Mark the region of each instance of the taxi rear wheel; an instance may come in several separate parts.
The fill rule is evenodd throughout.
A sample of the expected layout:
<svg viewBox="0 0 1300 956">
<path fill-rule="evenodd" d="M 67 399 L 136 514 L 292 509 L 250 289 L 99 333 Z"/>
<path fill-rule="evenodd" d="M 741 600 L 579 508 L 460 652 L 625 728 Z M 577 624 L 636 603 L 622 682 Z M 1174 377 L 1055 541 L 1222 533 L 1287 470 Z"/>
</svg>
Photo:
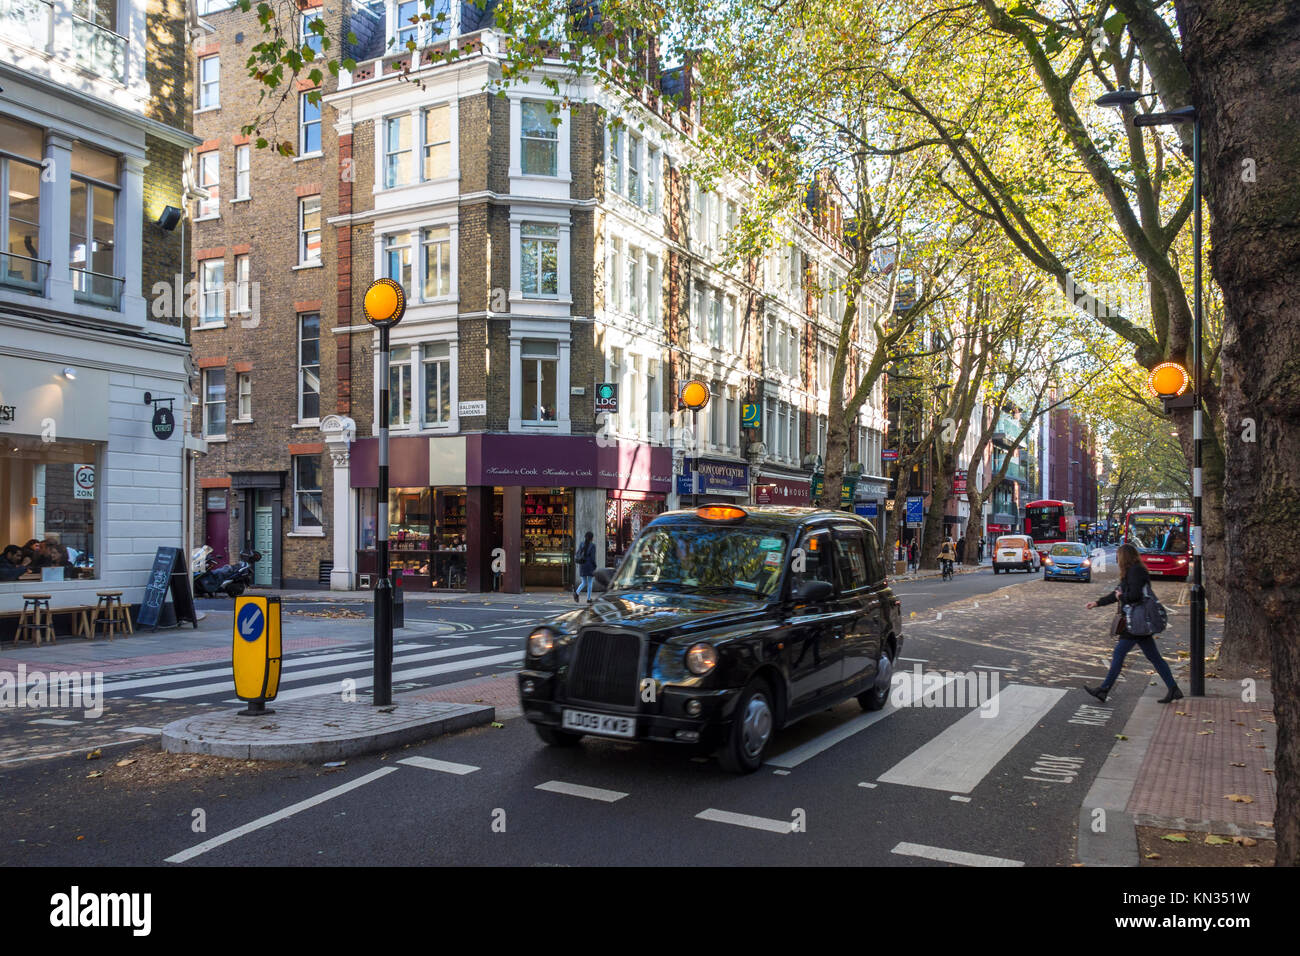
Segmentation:
<svg viewBox="0 0 1300 956">
<path fill-rule="evenodd" d="M 579 743 L 583 735 L 561 730 L 557 728 L 541 724 L 534 724 L 535 729 L 541 740 L 550 746 L 561 747 L 572 747 Z"/>
<path fill-rule="evenodd" d="M 761 766 L 764 752 L 775 730 L 775 720 L 772 691 L 766 680 L 760 677 L 750 682 L 742 693 L 737 705 L 727 738 L 718 754 L 719 763 L 725 770 L 735 773 L 752 773 Z"/>
<path fill-rule="evenodd" d="M 882 709 L 888 701 L 892 685 L 892 659 L 889 649 L 884 649 L 877 664 L 877 675 L 873 687 L 856 696 L 857 700 L 864 711 L 872 712 Z"/>
</svg>

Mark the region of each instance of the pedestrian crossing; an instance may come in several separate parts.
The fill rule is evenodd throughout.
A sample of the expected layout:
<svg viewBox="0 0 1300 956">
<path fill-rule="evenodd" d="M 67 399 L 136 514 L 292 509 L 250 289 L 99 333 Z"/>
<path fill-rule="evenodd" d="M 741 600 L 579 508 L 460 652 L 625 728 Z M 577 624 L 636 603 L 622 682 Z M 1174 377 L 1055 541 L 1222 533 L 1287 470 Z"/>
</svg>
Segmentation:
<svg viewBox="0 0 1300 956">
<path fill-rule="evenodd" d="M 373 685 L 372 667 L 373 649 L 365 648 L 285 657 L 277 700 L 281 702 L 349 690 L 361 692 Z M 460 643 L 448 647 L 416 643 L 402 643 L 394 647 L 393 680 L 395 685 L 416 682 L 438 683 L 433 678 L 520 664 L 523 659 L 522 649 L 508 649 L 500 644 Z M 172 672 L 150 672 L 143 676 L 125 675 L 119 679 L 104 680 L 103 691 L 105 698 L 140 698 L 154 701 L 236 703 L 231 663 L 223 663 Z"/>
</svg>

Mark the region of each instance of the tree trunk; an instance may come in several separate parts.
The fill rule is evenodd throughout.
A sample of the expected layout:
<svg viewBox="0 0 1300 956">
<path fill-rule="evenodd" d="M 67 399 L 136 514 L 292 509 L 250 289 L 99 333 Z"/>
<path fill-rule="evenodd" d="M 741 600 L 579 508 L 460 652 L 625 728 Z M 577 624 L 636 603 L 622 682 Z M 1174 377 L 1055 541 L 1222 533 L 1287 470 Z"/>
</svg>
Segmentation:
<svg viewBox="0 0 1300 956">
<path fill-rule="evenodd" d="M 944 521 L 946 502 L 951 490 L 953 467 L 951 454 L 939 454 L 931 486 L 931 501 L 925 515 L 925 523 L 920 560 L 921 566 L 928 569 L 937 569 L 937 554 L 944 540 Z"/>
<path fill-rule="evenodd" d="M 1202 117 L 1204 161 L 1211 225 L 1213 273 L 1224 295 L 1223 404 L 1225 419 L 1225 536 L 1233 591 L 1270 636 L 1273 687 L 1278 733 L 1276 757 L 1276 865 L 1300 866 L 1300 559 L 1300 317 L 1300 140 L 1295 129 L 1300 83 L 1300 22 L 1291 3 L 1242 4 L 1236 0 L 1176 0 L 1177 15 L 1193 86 L 1193 100 Z"/>
<path fill-rule="evenodd" d="M 979 565 L 978 550 L 979 537 L 983 534 L 983 516 L 984 496 L 978 492 L 972 490 L 967 495 L 970 506 L 970 513 L 965 533 L 966 544 L 963 565 Z M 970 472 L 968 472 L 968 481 L 972 481 Z"/>
</svg>

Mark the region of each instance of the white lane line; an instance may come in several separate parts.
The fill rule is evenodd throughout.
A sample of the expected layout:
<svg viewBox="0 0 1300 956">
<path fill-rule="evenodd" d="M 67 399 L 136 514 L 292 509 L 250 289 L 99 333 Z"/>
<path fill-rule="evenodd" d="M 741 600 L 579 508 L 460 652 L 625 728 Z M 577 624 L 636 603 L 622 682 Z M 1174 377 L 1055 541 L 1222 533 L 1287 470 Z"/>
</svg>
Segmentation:
<svg viewBox="0 0 1300 956">
<path fill-rule="evenodd" d="M 430 770 L 460 775 L 465 775 L 477 771 L 480 767 L 417 756 L 400 759 L 398 763 Z"/>
<path fill-rule="evenodd" d="M 536 786 L 535 789 L 605 802 L 614 802 L 627 796 L 627 793 L 574 784 L 553 780 Z"/>
<path fill-rule="evenodd" d="M 828 731 L 797 747 L 778 755 L 766 758 L 764 762 L 769 766 L 789 769 L 795 767 L 889 716 L 902 708 L 894 704 L 895 695 L 901 695 L 904 705 L 909 704 L 920 695 L 922 682 L 914 672 L 904 672 L 895 675 L 895 680 L 904 679 L 892 687 L 889 702 L 879 711 L 860 714 L 838 727 Z M 944 686 L 956 679 L 955 675 L 944 680 Z"/>
<path fill-rule="evenodd" d="M 397 671 L 392 674 L 394 682 L 399 683 L 425 677 L 499 664 L 522 662 L 523 656 L 522 649 L 501 654 Z M 275 700 L 281 702 L 329 693 L 337 693 L 340 689 L 339 682 L 335 681 L 288 690 L 279 694 Z M 354 689 L 359 690 L 371 687 L 373 683 L 373 675 L 356 678 L 353 682 Z M 238 698 L 224 700 L 223 703 L 241 703 Z"/>
<path fill-rule="evenodd" d="M 142 727 L 133 727 L 122 728 L 122 732 L 135 734 L 152 735 L 161 734 L 162 730 L 160 728 Z"/>
<path fill-rule="evenodd" d="M 43 718 L 29 721 L 30 724 L 57 726 L 68 726 L 80 724 L 82 721 L 74 719 L 54 718 Z"/>
<path fill-rule="evenodd" d="M 956 802 L 968 803 L 971 802 L 972 798 L 965 796 L 958 795 L 954 794 L 955 795 L 950 796 L 950 800 Z"/>
<path fill-rule="evenodd" d="M 891 853 L 968 866 L 1023 867 L 1024 862 L 949 849 L 903 842 L 892 848 Z"/>
<path fill-rule="evenodd" d="M 259 818 L 249 823 L 203 842 L 165 859 L 169 863 L 182 863 L 241 837 L 363 786 L 399 769 L 395 766 L 378 769 L 351 781 L 283 809 Z"/>
<path fill-rule="evenodd" d="M 897 659 L 901 662 L 929 663 L 929 659 L 921 659 L 906 657 L 901 657 Z"/>
<path fill-rule="evenodd" d="M 789 775 L 790 771 L 788 770 L 778 769 L 773 771 L 774 775 Z"/>
<path fill-rule="evenodd" d="M 1018 668 L 981 664 L 973 664 L 971 669 L 997 670 L 1000 671 L 1015 672 Z"/>
<path fill-rule="evenodd" d="M 865 782 L 860 782 L 857 786 L 861 788 L 874 789 L 878 787 L 877 783 Z"/>
<path fill-rule="evenodd" d="M 772 819 L 709 808 L 697 814 L 695 818 L 779 833 L 793 833 L 791 820 Z"/>
<path fill-rule="evenodd" d="M 368 667 L 366 660 L 355 660 L 340 664 L 303 670 L 290 667 L 285 670 L 281 677 L 280 685 L 333 674 L 344 674 Z M 153 693 L 147 696 L 163 699 L 184 699 L 229 690 L 232 684 L 231 668 L 227 667 L 224 679 L 191 687 Z M 394 669 L 407 662 L 462 655 L 492 649 L 490 645 L 466 645 L 394 657 Z"/>
<path fill-rule="evenodd" d="M 881 782 L 968 794 L 1067 692 L 1063 689 L 1011 684 L 1003 688 L 997 697 L 997 714 L 992 717 L 983 716 L 985 708 L 976 708 L 909 755 L 877 779 Z"/>
<path fill-rule="evenodd" d="M 15 758 L 0 760 L 0 765 L 6 765 L 35 760 L 41 760 L 87 752 L 102 748 L 128 744 L 141 744 L 137 736 L 122 740 L 113 740 L 86 745 L 76 748 L 56 752 L 42 753 L 36 753 Z"/>
</svg>

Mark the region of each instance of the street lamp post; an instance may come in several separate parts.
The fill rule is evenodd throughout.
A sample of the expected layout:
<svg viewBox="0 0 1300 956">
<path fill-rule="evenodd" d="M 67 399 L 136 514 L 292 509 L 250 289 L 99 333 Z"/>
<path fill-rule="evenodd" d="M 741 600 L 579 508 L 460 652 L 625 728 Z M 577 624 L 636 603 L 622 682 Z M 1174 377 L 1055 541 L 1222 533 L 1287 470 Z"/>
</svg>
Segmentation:
<svg viewBox="0 0 1300 956">
<path fill-rule="evenodd" d="M 389 430 L 389 330 L 401 320 L 405 310 L 405 293 L 398 282 L 384 277 L 375 281 L 368 288 L 364 297 L 364 311 L 368 322 L 379 331 L 380 343 L 378 360 L 379 394 L 376 517 L 377 581 L 374 606 L 373 684 L 372 700 L 373 706 L 386 706 L 392 703 L 393 611 L 393 589 L 390 577 L 388 548 Z"/>
<path fill-rule="evenodd" d="M 1187 123 L 1192 124 L 1193 200 L 1193 302 L 1192 359 L 1193 455 L 1192 483 L 1193 487 L 1193 525 L 1191 533 L 1193 579 L 1190 591 L 1191 625 L 1191 666 L 1190 683 L 1192 696 L 1205 696 L 1205 594 L 1203 585 L 1202 498 L 1203 461 L 1202 362 L 1202 288 L 1201 265 L 1202 226 L 1201 205 L 1201 120 L 1193 105 L 1173 111 L 1135 115 L 1134 127 L 1160 126 Z M 1121 89 L 1101 96 L 1096 102 L 1104 106 L 1132 106 L 1139 99 L 1156 95 Z"/>
</svg>

